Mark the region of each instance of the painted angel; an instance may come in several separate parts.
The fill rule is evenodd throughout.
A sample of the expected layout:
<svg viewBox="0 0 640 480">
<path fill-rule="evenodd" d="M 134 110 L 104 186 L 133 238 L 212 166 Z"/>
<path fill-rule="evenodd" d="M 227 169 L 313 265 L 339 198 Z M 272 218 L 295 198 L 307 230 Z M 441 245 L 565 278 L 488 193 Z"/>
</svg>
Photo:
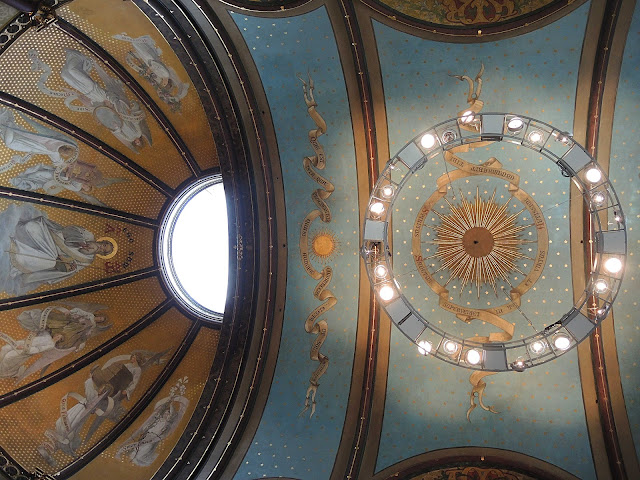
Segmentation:
<svg viewBox="0 0 640 480">
<path fill-rule="evenodd" d="M 112 357 L 102 365 L 95 365 L 84 383 L 84 395 L 74 392 L 70 392 L 63 396 L 60 402 L 60 415 L 53 428 L 45 432 L 45 440 L 36 450 L 51 466 L 56 466 L 55 453 L 60 452 L 74 458 L 78 457 L 77 450 L 82 444 L 88 443 L 104 421 L 108 420 L 114 424 L 121 420 L 127 410 L 122 401 L 130 400 L 144 372 L 154 365 L 159 365 L 165 362 L 168 351 L 158 352 L 137 349 L 129 354 Z M 87 433 L 83 435 L 84 427 L 90 421 Z"/>
<path fill-rule="evenodd" d="M 155 404 L 153 413 L 145 421 L 126 441 L 118 450 L 115 459 L 121 459 L 123 455 L 135 465 L 140 466 L 150 466 L 158 456 L 156 450 L 160 443 L 175 431 L 184 415 L 189 404 L 189 400 L 184 395 L 188 378 L 180 378 L 176 385 L 171 388 L 170 395 L 160 400 Z"/>
<path fill-rule="evenodd" d="M 71 353 L 76 353 L 83 350 L 88 340 L 107 330 L 112 326 L 105 312 L 109 308 L 104 305 L 93 303 L 85 303 L 62 301 L 57 304 L 23 311 L 18 317 L 18 322 L 29 334 L 25 340 L 18 340 L 24 344 L 30 343 L 28 352 L 26 348 L 18 349 L 24 357 L 19 367 L 16 360 L 10 361 L 15 354 L 6 359 L 6 355 L 0 362 L 0 377 L 14 377 L 18 383 L 37 372 L 41 378 L 52 363 L 63 358 Z M 27 365 L 32 359 L 36 359 L 31 364 Z M 2 348 L 8 347 L 8 343 Z M 11 366 L 7 368 L 2 366 Z"/>
<path fill-rule="evenodd" d="M 71 87 L 59 92 L 51 89 L 45 84 L 52 73 L 51 67 L 40 59 L 37 50 L 31 49 L 28 54 L 32 63 L 32 70 L 43 72 L 38 82 L 38 89 L 48 96 L 65 99 L 64 103 L 71 111 L 92 113 L 97 122 L 108 129 L 122 143 L 136 153 L 147 143 L 152 144 L 151 134 L 146 119 L 146 114 L 137 101 L 128 99 L 124 85 L 120 80 L 111 76 L 93 59 L 74 49 L 65 49 L 65 62 L 60 72 L 60 77 Z"/>
<path fill-rule="evenodd" d="M 8 149 L 18 152 L 8 162 L 0 166 L 0 173 L 9 170 L 18 164 L 23 164 L 36 155 L 43 155 L 48 157 L 54 166 L 64 165 L 75 161 L 78 156 L 78 145 L 73 139 L 53 129 L 36 122 L 7 108 L 0 107 L 0 137 Z M 17 119 L 23 120 L 32 130 L 22 127 L 17 123 Z"/>
<path fill-rule="evenodd" d="M 155 42 L 148 34 L 135 38 L 130 37 L 125 33 L 112 36 L 116 39 L 131 43 L 132 49 L 126 55 L 127 64 L 150 83 L 162 101 L 169 105 L 172 111 L 181 111 L 181 100 L 188 94 L 189 83 L 181 81 L 174 69 L 164 63 L 161 57 L 163 51 L 156 46 Z"/>
</svg>

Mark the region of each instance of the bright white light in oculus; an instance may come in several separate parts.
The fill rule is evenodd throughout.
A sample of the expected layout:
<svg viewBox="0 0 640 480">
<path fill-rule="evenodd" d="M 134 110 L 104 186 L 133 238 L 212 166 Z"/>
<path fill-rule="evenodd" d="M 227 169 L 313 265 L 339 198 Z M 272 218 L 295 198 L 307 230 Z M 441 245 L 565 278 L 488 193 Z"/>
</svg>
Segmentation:
<svg viewBox="0 0 640 480">
<path fill-rule="evenodd" d="M 432 350 L 432 346 L 431 342 L 427 341 L 420 341 L 418 344 L 418 350 L 421 355 L 425 355 L 429 354 Z"/>
<path fill-rule="evenodd" d="M 421 139 L 421 146 L 428 149 L 431 148 L 435 145 L 436 140 L 434 136 L 434 135 L 429 134 L 425 134 Z"/>
<path fill-rule="evenodd" d="M 369 208 L 372 213 L 378 215 L 379 215 L 384 212 L 384 205 L 380 202 L 376 202 L 372 204 L 371 204 Z"/>
<path fill-rule="evenodd" d="M 608 259 L 607 259 L 604 264 L 605 269 L 611 273 L 619 273 L 622 268 L 622 263 L 620 259 L 616 257 L 612 257 Z"/>
<path fill-rule="evenodd" d="M 510 133 L 516 133 L 522 130 L 524 124 L 523 120 L 517 117 L 514 117 L 509 120 L 507 124 L 507 128 Z"/>
<path fill-rule="evenodd" d="M 532 143 L 539 143 L 542 139 L 542 135 L 541 133 L 537 131 L 532 131 L 528 136 L 529 141 Z"/>
<path fill-rule="evenodd" d="M 559 335 L 555 337 L 554 342 L 555 347 L 560 350 L 567 350 L 569 347 L 571 342 L 569 338 L 567 336 L 563 335 Z"/>
<path fill-rule="evenodd" d="M 467 362 L 472 365 L 476 365 L 480 362 L 481 358 L 481 357 L 480 353 L 476 350 L 472 349 L 468 351 L 467 350 L 466 358 Z"/>
<path fill-rule="evenodd" d="M 600 181 L 602 177 L 602 175 L 599 169 L 595 168 L 591 168 L 586 172 L 585 177 L 588 181 L 592 183 L 596 183 Z"/>
<path fill-rule="evenodd" d="M 451 354 L 455 353 L 458 349 L 458 344 L 455 342 L 449 340 L 444 343 L 443 348 L 447 353 Z"/>
<path fill-rule="evenodd" d="M 212 319 L 219 319 L 224 312 L 227 294 L 229 258 L 227 207 L 223 185 L 219 177 L 202 180 L 183 191 L 170 208 L 164 221 L 160 239 L 160 252 L 164 276 L 180 301 L 196 313 Z"/>
<path fill-rule="evenodd" d="M 388 301 L 392 299 L 393 298 L 395 294 L 394 290 L 391 286 L 387 285 L 381 287 L 379 291 L 380 298 L 384 301 Z"/>
<path fill-rule="evenodd" d="M 385 278 L 388 272 L 387 266 L 380 264 L 376 266 L 374 270 L 374 274 L 379 278 Z"/>
<path fill-rule="evenodd" d="M 390 198 L 393 196 L 394 192 L 394 188 L 390 185 L 385 185 L 381 190 L 382 196 L 386 198 Z"/>
</svg>

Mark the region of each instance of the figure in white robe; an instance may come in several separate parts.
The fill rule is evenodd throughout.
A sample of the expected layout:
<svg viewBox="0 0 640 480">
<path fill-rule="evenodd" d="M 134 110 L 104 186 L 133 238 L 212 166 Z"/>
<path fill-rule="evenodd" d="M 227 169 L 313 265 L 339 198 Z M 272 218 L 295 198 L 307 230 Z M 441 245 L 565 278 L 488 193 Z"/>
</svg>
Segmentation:
<svg viewBox="0 0 640 480">
<path fill-rule="evenodd" d="M 187 95 L 189 84 L 181 81 L 174 69 L 166 65 L 161 58 L 162 50 L 156 46 L 155 42 L 149 35 L 145 35 L 135 38 L 131 37 L 125 33 L 114 35 L 114 38 L 130 43 L 133 49 L 127 53 L 126 60 L 129 66 L 137 72 L 151 84 L 156 91 L 161 100 L 168 104 L 173 111 L 179 111 L 181 107 L 180 100 Z"/>
<path fill-rule="evenodd" d="M 59 132 L 34 121 L 27 117 L 23 117 L 9 109 L 4 107 L 0 107 L 0 137 L 9 149 L 23 153 L 23 155 L 17 154 L 12 156 L 10 161 L 0 166 L 0 172 L 8 170 L 17 164 L 22 164 L 35 155 L 46 155 L 55 166 L 74 161 L 78 155 L 78 147 L 75 141 Z M 16 121 L 16 116 L 26 122 L 35 131 L 30 131 L 18 125 Z"/>
<path fill-rule="evenodd" d="M 79 112 L 90 112 L 98 122 L 110 130 L 115 137 L 134 152 L 138 153 L 138 149 L 144 146 L 145 139 L 148 144 L 152 144 L 151 134 L 146 119 L 146 115 L 138 101 L 128 99 L 121 81 L 111 76 L 93 59 L 74 49 L 66 49 L 65 62 L 60 72 L 60 77 L 72 88 L 65 91 L 56 91 L 49 88 L 46 83 L 52 72 L 51 67 L 43 62 L 35 49 L 30 49 L 29 54 L 34 70 L 44 72 L 38 82 L 38 88 L 47 95 L 58 98 L 65 98 L 65 105 L 71 110 Z M 98 75 L 100 83 L 92 77 L 93 71 Z M 76 101 L 81 102 L 79 106 Z"/>
<path fill-rule="evenodd" d="M 37 335 L 28 337 L 25 339 L 15 340 L 0 331 L 0 341 L 7 342 L 0 349 L 0 378 L 18 378 L 25 370 L 25 363 L 35 356 L 56 348 L 56 343 L 62 339 L 62 335 L 58 334 L 52 337 L 50 333 L 46 331 L 40 331 Z"/>
<path fill-rule="evenodd" d="M 77 161 L 70 164 L 64 164 L 57 167 L 43 164 L 37 164 L 28 168 L 20 174 L 10 179 L 10 183 L 16 188 L 27 191 L 41 191 L 50 195 L 56 195 L 65 190 L 74 193 L 87 202 L 96 205 L 107 206 L 91 194 L 95 189 L 104 187 L 124 180 L 116 178 L 104 178 L 101 172 L 93 165 L 83 162 Z"/>
<path fill-rule="evenodd" d="M 6 292 L 19 295 L 32 291 L 44 284 L 56 284 L 71 277 L 83 269 L 91 265 L 97 256 L 107 257 L 115 252 L 115 242 L 110 239 L 96 240 L 92 233 L 80 226 L 63 226 L 48 219 L 45 214 L 32 206 L 11 204 L 4 212 L 0 213 L 0 243 L 2 259 L 0 263 L 0 288 Z"/>
</svg>

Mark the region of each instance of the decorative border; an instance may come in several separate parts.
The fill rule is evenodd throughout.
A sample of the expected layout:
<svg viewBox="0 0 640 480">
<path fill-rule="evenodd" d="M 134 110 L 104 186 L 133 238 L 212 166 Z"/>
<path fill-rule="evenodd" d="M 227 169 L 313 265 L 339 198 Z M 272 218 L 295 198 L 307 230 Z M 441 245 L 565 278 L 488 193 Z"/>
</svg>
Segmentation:
<svg viewBox="0 0 640 480">
<path fill-rule="evenodd" d="M 359 0 L 373 11 L 385 17 L 392 22 L 406 28 L 417 30 L 431 35 L 448 37 L 448 42 L 455 38 L 461 41 L 492 41 L 499 37 L 513 36 L 525 33 L 532 30 L 540 28 L 570 13 L 588 0 L 558 0 L 538 10 L 511 20 L 494 24 L 486 24 L 469 27 L 446 26 L 419 20 L 396 11 L 387 6 L 382 4 L 375 0 Z"/>
</svg>

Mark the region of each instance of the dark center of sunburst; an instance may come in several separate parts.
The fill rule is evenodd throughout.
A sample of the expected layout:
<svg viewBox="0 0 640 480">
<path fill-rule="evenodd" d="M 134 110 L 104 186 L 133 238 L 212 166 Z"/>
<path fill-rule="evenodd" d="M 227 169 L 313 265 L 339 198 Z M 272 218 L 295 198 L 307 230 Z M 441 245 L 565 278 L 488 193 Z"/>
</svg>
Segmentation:
<svg viewBox="0 0 640 480">
<path fill-rule="evenodd" d="M 494 239 L 492 234 L 487 228 L 481 227 L 473 227 L 465 232 L 462 239 L 462 245 L 467 254 L 475 258 L 487 256 L 492 250 L 494 246 Z"/>
</svg>

